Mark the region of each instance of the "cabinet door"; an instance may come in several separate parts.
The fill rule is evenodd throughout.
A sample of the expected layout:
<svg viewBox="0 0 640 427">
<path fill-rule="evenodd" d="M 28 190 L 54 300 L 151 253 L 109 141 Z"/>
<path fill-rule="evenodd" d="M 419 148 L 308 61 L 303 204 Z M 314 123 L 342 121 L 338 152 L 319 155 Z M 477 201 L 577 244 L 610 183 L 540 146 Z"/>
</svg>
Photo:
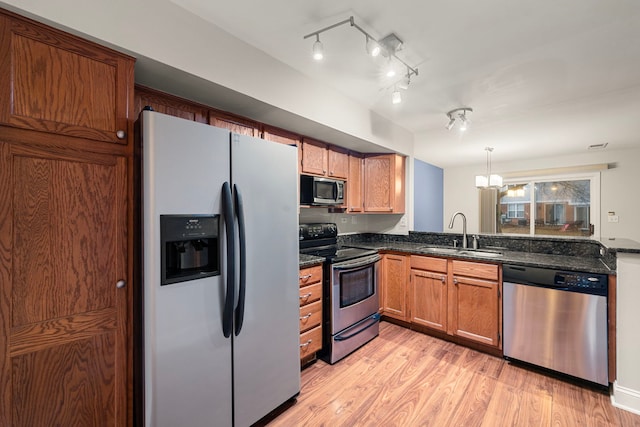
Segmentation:
<svg viewBox="0 0 640 427">
<path fill-rule="evenodd" d="M 126 157 L 82 153 L 17 145 L 0 141 L 0 248 L 0 360 L 0 426 L 79 425 L 123 426 L 127 424 L 127 373 L 130 366 L 127 353 L 129 288 L 126 283 L 127 275 L 127 174 Z"/>
<path fill-rule="evenodd" d="M 92 139 L 127 144 L 126 132 L 128 128 L 129 109 L 133 99 L 133 59 L 111 50 L 31 21 L 0 15 L 0 72 L 0 121 L 12 126 Z"/>
<path fill-rule="evenodd" d="M 136 85 L 134 97 L 134 112 L 133 117 L 137 118 L 144 107 L 149 105 L 155 111 L 165 114 L 185 119 L 202 123 L 207 123 L 208 117 L 208 111 L 206 107 L 193 102 L 148 88 Z"/>
<path fill-rule="evenodd" d="M 259 137 L 259 124 L 256 122 L 226 113 L 215 111 L 209 111 L 209 124 L 221 128 L 227 129 L 234 133 L 244 135 L 255 137 Z"/>
<path fill-rule="evenodd" d="M 480 343 L 496 347 L 500 347 L 500 315 L 501 299 L 498 282 L 489 280 L 458 276 L 453 276 L 449 302 L 451 323 L 449 333 Z"/>
<path fill-rule="evenodd" d="M 367 155 L 364 159 L 364 212 L 404 213 L 405 198 L 404 181 L 404 157 L 393 154 L 386 154 L 382 155 Z"/>
<path fill-rule="evenodd" d="M 409 270 L 408 267 L 408 257 L 403 255 L 385 254 L 382 258 L 382 304 L 383 314 L 401 320 L 408 320 L 407 287 L 407 282 Z"/>
<path fill-rule="evenodd" d="M 348 178 L 349 166 L 349 157 L 347 152 L 339 149 L 335 147 L 330 147 L 328 150 L 328 176 L 335 178 L 344 179 L 346 180 Z"/>
<path fill-rule="evenodd" d="M 301 148 L 302 157 L 301 161 L 303 173 L 321 176 L 327 175 L 328 159 L 327 145 L 323 143 L 309 139 L 304 139 L 302 143 L 302 150 Z"/>
<path fill-rule="evenodd" d="M 299 146 L 300 142 L 300 136 L 296 134 L 277 128 L 265 125 L 263 132 L 263 139 L 284 144 L 289 145 Z"/>
<path fill-rule="evenodd" d="M 350 153 L 349 158 L 349 172 L 347 182 L 347 212 L 352 213 L 362 212 L 363 208 L 362 193 L 362 173 L 363 161 L 362 157 Z"/>
<path fill-rule="evenodd" d="M 433 329 L 446 332 L 447 323 L 447 278 L 446 274 L 411 269 L 411 299 L 412 305 L 411 310 L 411 322 L 432 328 Z"/>
</svg>

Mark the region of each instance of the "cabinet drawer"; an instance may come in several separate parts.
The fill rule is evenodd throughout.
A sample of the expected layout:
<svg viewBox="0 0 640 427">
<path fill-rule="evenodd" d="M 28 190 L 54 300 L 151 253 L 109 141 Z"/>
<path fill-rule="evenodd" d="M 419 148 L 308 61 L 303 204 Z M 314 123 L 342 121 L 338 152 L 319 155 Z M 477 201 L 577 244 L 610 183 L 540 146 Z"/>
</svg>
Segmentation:
<svg viewBox="0 0 640 427">
<path fill-rule="evenodd" d="M 322 330 L 321 325 L 304 333 L 300 337 L 300 359 L 316 352 L 322 348 Z"/>
<path fill-rule="evenodd" d="M 313 303 L 306 305 L 300 308 L 300 331 L 302 332 L 312 328 L 321 324 L 322 320 L 322 302 L 318 301 Z"/>
<path fill-rule="evenodd" d="M 313 302 L 318 301 L 322 298 L 322 283 L 318 283 L 307 286 L 300 287 L 300 306 L 305 306 L 303 305 L 309 304 Z"/>
<path fill-rule="evenodd" d="M 453 274 L 456 275 L 481 278 L 491 280 L 498 280 L 498 264 L 488 264 L 456 260 L 452 260 L 452 266 Z"/>
<path fill-rule="evenodd" d="M 433 271 L 445 273 L 447 272 L 447 258 L 438 258 L 432 257 L 418 256 L 412 255 L 410 261 L 412 269 L 416 269 Z"/>
<path fill-rule="evenodd" d="M 299 285 L 304 286 L 323 281 L 322 280 L 322 265 L 318 265 L 313 267 L 305 268 L 300 270 L 299 279 Z"/>
</svg>

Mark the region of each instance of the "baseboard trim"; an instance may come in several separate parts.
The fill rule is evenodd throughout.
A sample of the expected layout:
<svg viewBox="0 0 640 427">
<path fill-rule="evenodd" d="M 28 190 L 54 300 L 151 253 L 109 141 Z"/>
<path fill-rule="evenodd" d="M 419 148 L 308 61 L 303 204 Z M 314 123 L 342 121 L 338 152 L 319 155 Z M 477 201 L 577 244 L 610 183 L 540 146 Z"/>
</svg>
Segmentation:
<svg viewBox="0 0 640 427">
<path fill-rule="evenodd" d="M 613 385 L 613 392 L 611 395 L 611 399 L 612 405 L 618 408 L 640 415 L 640 391 L 639 391 L 621 386 L 615 381 Z"/>
</svg>

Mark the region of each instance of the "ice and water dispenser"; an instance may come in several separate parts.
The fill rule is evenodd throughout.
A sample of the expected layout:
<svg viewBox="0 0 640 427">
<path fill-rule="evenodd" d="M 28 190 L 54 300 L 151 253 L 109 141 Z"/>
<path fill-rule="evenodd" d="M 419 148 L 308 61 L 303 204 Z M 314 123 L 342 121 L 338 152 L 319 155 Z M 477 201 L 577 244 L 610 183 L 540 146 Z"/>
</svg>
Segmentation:
<svg viewBox="0 0 640 427">
<path fill-rule="evenodd" d="M 219 215 L 160 215 L 161 233 L 161 263 L 162 275 L 161 286 L 220 274 L 219 267 L 219 243 L 218 239 L 219 231 Z"/>
</svg>

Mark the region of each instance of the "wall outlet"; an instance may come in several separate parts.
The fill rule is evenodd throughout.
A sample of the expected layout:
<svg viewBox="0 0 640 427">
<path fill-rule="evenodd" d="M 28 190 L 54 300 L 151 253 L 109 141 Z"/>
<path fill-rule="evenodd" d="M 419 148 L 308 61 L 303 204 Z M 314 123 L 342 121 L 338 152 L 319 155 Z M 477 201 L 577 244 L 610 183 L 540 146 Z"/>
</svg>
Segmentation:
<svg viewBox="0 0 640 427">
<path fill-rule="evenodd" d="M 349 220 L 345 217 L 343 217 L 342 219 L 341 217 L 341 222 L 342 224 L 346 224 L 348 221 Z"/>
<path fill-rule="evenodd" d="M 356 216 L 352 216 L 351 219 L 351 224 L 357 224 L 357 218 Z"/>
<path fill-rule="evenodd" d="M 607 218 L 608 222 L 611 223 L 618 223 L 619 221 L 619 217 L 616 215 L 608 215 Z"/>
<path fill-rule="evenodd" d="M 402 217 L 400 221 L 400 226 L 405 227 L 407 226 L 407 221 L 406 217 Z"/>
</svg>

